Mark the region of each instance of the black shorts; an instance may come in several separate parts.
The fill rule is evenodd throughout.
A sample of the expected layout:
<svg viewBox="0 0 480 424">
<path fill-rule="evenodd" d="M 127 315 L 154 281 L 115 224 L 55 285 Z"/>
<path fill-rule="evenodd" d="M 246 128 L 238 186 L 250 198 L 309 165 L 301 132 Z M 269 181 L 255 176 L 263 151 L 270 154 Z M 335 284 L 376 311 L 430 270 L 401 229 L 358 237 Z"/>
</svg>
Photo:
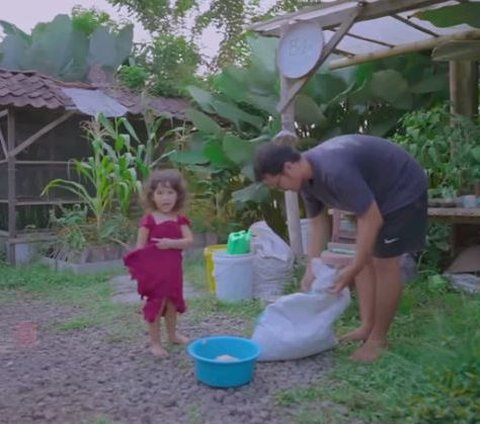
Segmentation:
<svg viewBox="0 0 480 424">
<path fill-rule="evenodd" d="M 412 253 L 420 251 L 425 247 L 425 243 L 427 227 L 427 193 L 425 192 L 415 201 L 402 208 L 387 214 L 383 217 L 384 223 L 378 235 L 374 248 L 374 257 L 383 258 L 387 258 L 399 256 L 405 253 Z"/>
</svg>

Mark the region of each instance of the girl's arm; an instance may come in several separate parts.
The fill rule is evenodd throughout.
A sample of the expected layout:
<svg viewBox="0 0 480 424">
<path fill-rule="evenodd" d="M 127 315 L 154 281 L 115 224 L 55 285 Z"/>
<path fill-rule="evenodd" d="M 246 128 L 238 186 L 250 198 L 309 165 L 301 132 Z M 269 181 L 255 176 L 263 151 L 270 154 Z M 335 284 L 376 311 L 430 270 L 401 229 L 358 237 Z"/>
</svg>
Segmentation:
<svg viewBox="0 0 480 424">
<path fill-rule="evenodd" d="M 138 231 L 136 248 L 144 248 L 147 244 L 148 239 L 149 235 L 149 229 L 148 229 L 145 227 L 141 226 Z"/>
<path fill-rule="evenodd" d="M 190 225 L 181 225 L 182 238 L 178 239 L 166 239 L 168 238 L 161 239 L 157 239 L 157 247 L 161 249 L 180 249 L 182 250 L 190 247 L 193 242 L 193 234 L 189 226 Z"/>
</svg>

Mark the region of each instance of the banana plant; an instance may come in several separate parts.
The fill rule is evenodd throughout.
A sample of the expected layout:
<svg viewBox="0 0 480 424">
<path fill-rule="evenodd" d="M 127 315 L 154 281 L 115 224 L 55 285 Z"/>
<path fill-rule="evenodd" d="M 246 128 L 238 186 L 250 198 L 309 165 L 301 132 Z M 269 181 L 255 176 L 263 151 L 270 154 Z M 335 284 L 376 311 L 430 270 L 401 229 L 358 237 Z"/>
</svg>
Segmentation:
<svg viewBox="0 0 480 424">
<path fill-rule="evenodd" d="M 131 52 L 133 44 L 133 26 L 127 25 L 114 34 L 106 27 L 99 27 L 90 35 L 76 29 L 68 15 L 57 15 L 52 22 L 37 24 L 30 35 L 22 31 L 12 24 L 5 21 L 0 21 L 0 26 L 4 29 L 5 36 L 0 44 L 0 66 L 7 69 L 24 70 L 35 70 L 41 73 L 66 81 L 82 81 L 86 79 L 90 65 L 98 65 L 111 72 L 115 72 Z"/>
</svg>

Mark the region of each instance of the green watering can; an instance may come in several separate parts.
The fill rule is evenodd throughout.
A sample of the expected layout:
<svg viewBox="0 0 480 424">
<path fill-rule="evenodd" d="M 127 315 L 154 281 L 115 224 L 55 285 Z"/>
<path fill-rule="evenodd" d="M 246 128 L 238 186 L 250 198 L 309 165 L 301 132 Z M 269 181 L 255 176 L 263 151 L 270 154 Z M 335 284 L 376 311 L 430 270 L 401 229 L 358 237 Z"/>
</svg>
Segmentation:
<svg viewBox="0 0 480 424">
<path fill-rule="evenodd" d="M 227 244 L 227 253 L 233 255 L 245 254 L 250 252 L 250 248 L 251 232 L 243 230 L 238 232 L 233 232 L 229 234 Z"/>
</svg>

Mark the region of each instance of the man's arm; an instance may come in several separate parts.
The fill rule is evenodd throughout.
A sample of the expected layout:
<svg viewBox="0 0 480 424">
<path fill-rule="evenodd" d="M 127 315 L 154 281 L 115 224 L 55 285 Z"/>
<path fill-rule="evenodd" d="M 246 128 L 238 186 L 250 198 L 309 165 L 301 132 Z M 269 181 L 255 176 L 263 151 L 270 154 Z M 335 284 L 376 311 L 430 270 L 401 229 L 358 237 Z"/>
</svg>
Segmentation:
<svg viewBox="0 0 480 424">
<path fill-rule="evenodd" d="M 383 219 L 377 204 L 374 200 L 365 212 L 357 218 L 356 253 L 354 259 L 353 264 L 343 269 L 340 273 L 335 283 L 334 292 L 338 293 L 352 281 L 355 277 L 366 265 L 372 256 L 373 250 L 378 233 L 383 224 Z"/>
</svg>

